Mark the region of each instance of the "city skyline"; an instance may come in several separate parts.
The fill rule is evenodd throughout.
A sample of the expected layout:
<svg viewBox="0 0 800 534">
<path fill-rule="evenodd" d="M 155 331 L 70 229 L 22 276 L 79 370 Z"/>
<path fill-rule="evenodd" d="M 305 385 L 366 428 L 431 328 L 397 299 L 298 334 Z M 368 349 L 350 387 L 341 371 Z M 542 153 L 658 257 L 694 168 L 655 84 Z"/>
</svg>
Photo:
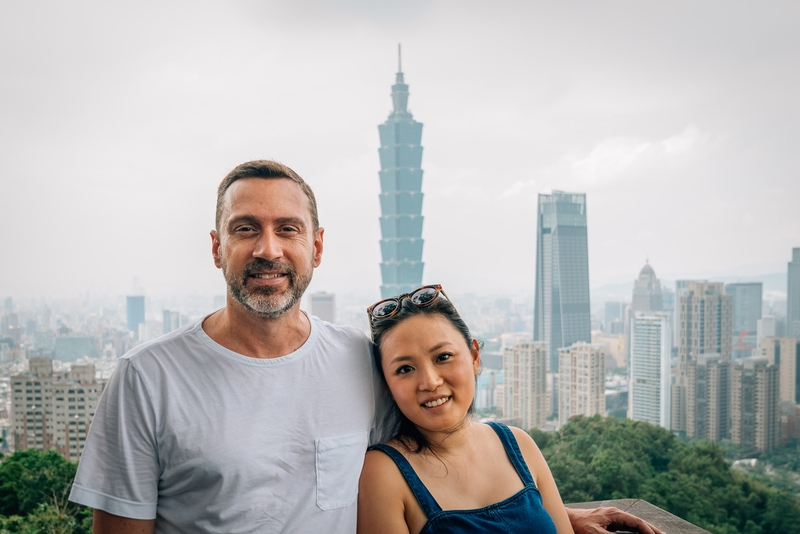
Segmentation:
<svg viewBox="0 0 800 534">
<path fill-rule="evenodd" d="M 147 295 L 168 292 L 222 294 L 225 286 L 209 255 L 215 187 L 238 162 L 263 157 L 279 159 L 299 172 L 317 192 L 326 240 L 323 262 L 309 290 L 360 294 L 368 304 L 380 296 L 380 246 L 375 121 L 389 110 L 386 79 L 393 75 L 397 42 L 403 42 L 405 70 L 413 71 L 413 113 L 426 121 L 424 283 L 440 282 L 452 293 L 534 293 L 535 197 L 551 189 L 586 193 L 589 204 L 589 265 L 591 286 L 630 281 L 647 257 L 663 280 L 784 273 L 793 247 L 800 246 L 800 212 L 793 207 L 800 194 L 800 163 L 792 154 L 800 136 L 800 106 L 797 102 L 800 9 L 792 3 L 773 2 L 758 6 L 681 2 L 610 9 L 598 6 L 463 3 L 454 9 L 442 2 L 374 6 L 358 2 L 300 2 L 282 6 L 246 2 L 235 5 L 147 4 L 112 6 L 90 0 L 80 6 L 13 4 L 0 7 L 0 58 L 6 75 L 0 93 L 1 192 L 6 201 L 0 220 L 5 231 L 0 296 L 69 296 L 82 292 L 131 294 L 136 278 Z"/>
</svg>

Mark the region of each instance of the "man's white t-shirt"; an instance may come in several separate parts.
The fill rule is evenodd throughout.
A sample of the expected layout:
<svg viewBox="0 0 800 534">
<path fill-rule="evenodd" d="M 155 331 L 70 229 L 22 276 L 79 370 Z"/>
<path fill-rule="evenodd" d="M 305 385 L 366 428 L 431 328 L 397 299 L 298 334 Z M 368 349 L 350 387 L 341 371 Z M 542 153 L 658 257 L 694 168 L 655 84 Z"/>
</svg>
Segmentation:
<svg viewBox="0 0 800 534">
<path fill-rule="evenodd" d="M 235 353 L 214 342 L 202 329 L 202 320 L 133 350 L 120 359 L 99 403 L 82 456 L 70 500 L 128 518 L 155 519 L 157 533 L 222 532 L 226 533 L 323 532 L 355 533 L 357 485 L 375 414 L 375 385 L 368 338 L 357 329 L 332 325 L 311 316 L 311 335 L 296 352 L 276 359 L 256 359 Z"/>
</svg>

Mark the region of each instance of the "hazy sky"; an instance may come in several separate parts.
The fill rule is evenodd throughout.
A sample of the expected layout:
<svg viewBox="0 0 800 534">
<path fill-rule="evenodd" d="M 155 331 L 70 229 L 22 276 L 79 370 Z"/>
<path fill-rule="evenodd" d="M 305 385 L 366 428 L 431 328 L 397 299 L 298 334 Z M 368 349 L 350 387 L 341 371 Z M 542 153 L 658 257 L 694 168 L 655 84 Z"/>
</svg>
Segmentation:
<svg viewBox="0 0 800 534">
<path fill-rule="evenodd" d="M 125 294 L 137 279 L 147 293 L 223 293 L 224 284 L 209 255 L 215 188 L 230 168 L 249 159 L 272 158 L 294 167 L 316 190 L 326 238 L 324 257 L 310 289 L 379 297 L 378 125 L 389 115 L 400 41 L 412 114 L 423 124 L 424 282 L 440 282 L 455 292 L 534 292 L 536 194 L 554 189 L 587 193 L 591 285 L 635 279 L 647 256 L 660 278 L 694 275 L 743 275 L 784 271 L 800 235 L 800 3 L 716 1 L 625 2 L 347 1 L 107 2 L 0 2 L 0 296 L 73 295 L 82 291 Z"/>
</svg>

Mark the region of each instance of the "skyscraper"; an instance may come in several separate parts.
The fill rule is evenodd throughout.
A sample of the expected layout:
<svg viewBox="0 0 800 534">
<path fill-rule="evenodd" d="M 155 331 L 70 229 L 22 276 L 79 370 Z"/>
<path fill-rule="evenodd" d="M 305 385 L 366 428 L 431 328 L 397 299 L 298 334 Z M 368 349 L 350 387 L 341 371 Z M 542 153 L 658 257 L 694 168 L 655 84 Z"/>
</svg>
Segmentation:
<svg viewBox="0 0 800 534">
<path fill-rule="evenodd" d="M 705 369 L 698 373 L 691 369 L 700 356 L 707 354 L 718 354 L 723 362 L 729 363 L 731 358 L 732 322 L 733 296 L 723 294 L 724 288 L 722 283 L 712 283 L 701 281 L 688 281 L 676 296 L 676 307 L 678 338 L 678 364 L 676 380 L 672 390 L 672 410 L 671 417 L 672 431 L 686 432 L 689 437 L 695 437 L 697 426 L 690 422 L 702 417 L 704 408 L 693 401 L 701 402 L 704 396 L 694 393 L 695 377 L 704 376 Z M 716 370 L 716 363 L 712 362 L 712 379 Z"/>
<path fill-rule="evenodd" d="M 779 393 L 780 401 L 800 405 L 800 337 L 766 337 L 761 340 L 760 348 L 761 354 L 769 363 L 779 366 L 780 372 L 779 385 Z"/>
<path fill-rule="evenodd" d="M 523 342 L 511 347 L 504 348 L 503 357 L 503 389 L 504 393 L 503 418 L 514 420 L 517 425 L 526 430 L 533 428 L 543 428 L 547 419 L 546 408 L 546 375 L 545 368 L 548 355 L 548 346 L 542 342 Z"/>
<path fill-rule="evenodd" d="M 634 283 L 631 305 L 628 316 L 626 317 L 625 330 L 626 352 L 629 363 L 631 356 L 631 332 L 632 322 L 637 313 L 648 313 L 662 311 L 663 306 L 661 285 L 653 269 L 647 260 Z"/>
<path fill-rule="evenodd" d="M 685 435 L 690 438 L 701 438 L 717 442 L 730 436 L 730 406 L 731 360 L 729 355 L 726 359 L 718 354 L 705 353 L 698 356 L 688 363 L 687 373 Z"/>
<path fill-rule="evenodd" d="M 656 276 L 653 268 L 649 265 L 649 261 L 648 260 L 641 270 L 637 279 L 634 284 L 632 299 L 632 317 L 637 312 L 647 312 L 662 311 L 662 290 L 660 282 Z"/>
<path fill-rule="evenodd" d="M 603 325 L 605 333 L 611 335 L 618 335 L 623 333 L 624 327 L 624 320 L 626 304 L 625 302 L 610 301 L 605 303 L 604 308 L 604 321 Z"/>
<path fill-rule="evenodd" d="M 329 323 L 335 323 L 335 310 L 336 306 L 335 301 L 335 294 L 324 292 L 317 292 L 310 295 L 310 313 Z"/>
<path fill-rule="evenodd" d="M 644 421 L 670 429 L 671 398 L 671 358 L 672 336 L 670 329 L 670 317 L 665 313 L 637 312 L 631 321 L 631 355 L 629 369 L 629 394 L 628 417 L 633 420 Z"/>
<path fill-rule="evenodd" d="M 725 286 L 725 295 L 733 295 L 733 336 L 732 341 L 735 348 L 739 352 L 748 352 L 756 348 L 757 342 L 757 324 L 762 316 L 762 282 L 752 282 L 750 283 L 733 283 Z"/>
<path fill-rule="evenodd" d="M 145 323 L 145 296 L 127 296 L 127 329 L 135 334 L 138 334 L 140 325 Z"/>
<path fill-rule="evenodd" d="M 165 310 L 162 311 L 163 315 L 162 329 L 162 333 L 165 334 L 169 333 L 181 327 L 182 325 L 181 315 L 179 311 Z"/>
<path fill-rule="evenodd" d="M 551 194 L 538 194 L 536 281 L 534 319 L 534 340 L 547 342 L 549 349 L 548 372 L 557 372 L 559 363 L 558 350 L 578 342 L 591 343 L 591 332 L 586 201 L 585 194 L 568 193 L 555 191 Z"/>
<path fill-rule="evenodd" d="M 13 429 L 14 445 L 17 450 L 32 448 L 40 450 L 55 450 L 69 461 L 78 461 L 83 449 L 88 430 L 106 381 L 96 381 L 94 364 L 74 364 L 68 373 L 54 373 L 52 359 L 36 357 L 29 359 L 29 372 L 11 377 L 11 385 L 15 392 L 27 391 L 27 396 L 17 395 L 12 398 L 11 424 Z"/>
<path fill-rule="evenodd" d="M 558 397 L 558 418 L 559 426 L 565 425 L 571 416 L 582 415 L 589 417 L 596 414 L 605 415 L 606 410 L 605 397 L 605 368 L 606 346 L 602 344 L 589 344 L 582 342 L 577 342 L 571 346 L 559 350 Z"/>
<path fill-rule="evenodd" d="M 786 335 L 792 337 L 800 337 L 800 247 L 792 248 L 792 261 L 788 262 L 787 285 L 787 312 Z"/>
<path fill-rule="evenodd" d="M 733 366 L 731 384 L 731 441 L 748 451 L 757 452 L 767 451 L 777 446 L 779 435 L 779 417 L 778 380 L 779 370 L 777 366 L 769 363 L 766 359 L 749 357 L 740 364 Z"/>
<path fill-rule="evenodd" d="M 396 83 L 392 87 L 393 110 L 386 121 L 378 127 L 381 144 L 379 151 L 381 166 L 380 177 L 381 231 L 382 275 L 381 296 L 385 298 L 411 291 L 421 285 L 424 264 L 421 260 L 423 245 L 422 232 L 423 218 L 421 214 L 423 196 L 421 189 L 423 172 L 421 168 L 422 150 L 421 141 L 422 123 L 416 122 L 407 108 L 409 92 L 404 80 L 400 58 L 400 50 L 398 45 L 399 62 Z"/>
</svg>

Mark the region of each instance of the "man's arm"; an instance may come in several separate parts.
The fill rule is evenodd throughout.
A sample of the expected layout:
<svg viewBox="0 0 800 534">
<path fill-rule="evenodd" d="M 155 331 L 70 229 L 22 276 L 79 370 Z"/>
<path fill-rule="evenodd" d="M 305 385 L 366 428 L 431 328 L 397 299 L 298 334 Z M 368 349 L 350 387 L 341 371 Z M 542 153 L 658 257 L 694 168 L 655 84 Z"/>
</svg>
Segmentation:
<svg viewBox="0 0 800 534">
<path fill-rule="evenodd" d="M 153 534 L 154 530 L 155 520 L 140 520 L 127 518 L 114 515 L 99 509 L 94 509 L 93 518 L 93 534 Z"/>
<path fill-rule="evenodd" d="M 614 507 L 601 507 L 593 509 L 576 509 L 566 508 L 571 523 L 575 534 L 611 534 L 615 531 L 625 529 L 644 534 L 665 534 L 652 525 L 637 517 L 622 511 Z M 613 527 L 613 532 L 607 529 Z"/>
</svg>

